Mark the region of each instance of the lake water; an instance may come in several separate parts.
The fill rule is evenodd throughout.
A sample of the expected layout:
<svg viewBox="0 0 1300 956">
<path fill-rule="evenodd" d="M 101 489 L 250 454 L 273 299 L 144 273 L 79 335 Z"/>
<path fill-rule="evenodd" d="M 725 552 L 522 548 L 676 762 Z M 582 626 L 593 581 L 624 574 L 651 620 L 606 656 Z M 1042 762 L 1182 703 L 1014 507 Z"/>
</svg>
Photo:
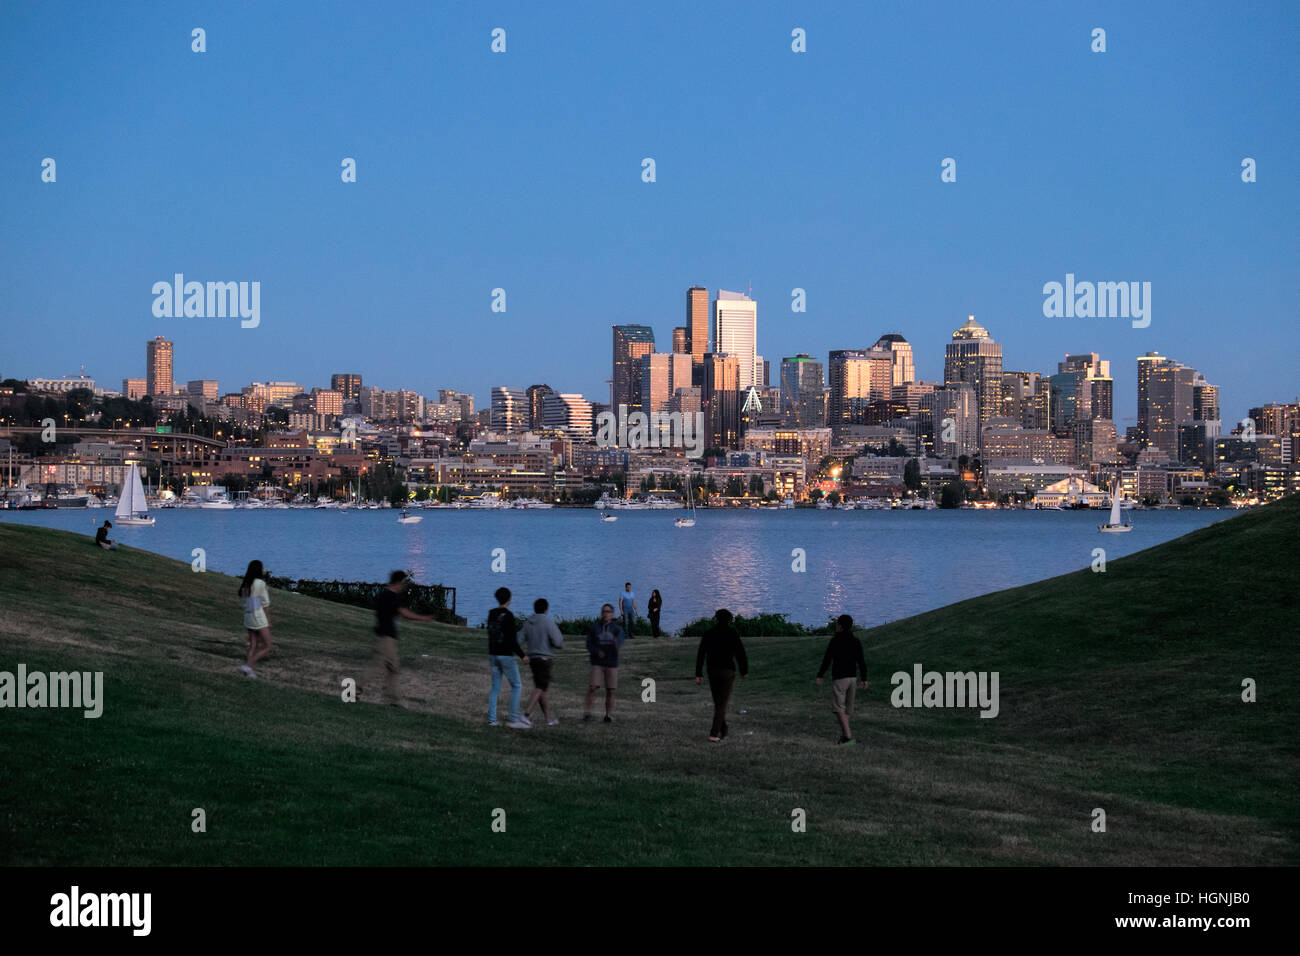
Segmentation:
<svg viewBox="0 0 1300 956">
<path fill-rule="evenodd" d="M 491 593 L 502 584 L 512 589 L 516 613 L 530 613 L 534 597 L 545 596 L 558 617 L 595 616 L 602 602 L 613 602 L 630 579 L 642 615 L 652 587 L 663 594 L 662 627 L 671 630 L 724 606 L 741 615 L 773 610 L 807 625 L 846 612 L 868 627 L 973 597 L 1090 566 L 1093 548 L 1104 547 L 1109 561 L 1234 516 L 1231 510 L 1132 511 L 1133 532 L 1106 536 L 1096 530 L 1108 515 L 1100 511 L 751 511 L 729 510 L 700 511 L 695 528 L 676 529 L 677 511 L 622 511 L 617 522 L 602 523 L 592 509 L 517 511 L 425 510 L 420 524 L 398 525 L 396 511 L 276 510 L 157 510 L 155 527 L 135 528 L 114 525 L 114 540 L 190 563 L 193 549 L 203 548 L 209 570 L 241 575 L 250 559 L 261 559 L 272 574 L 297 578 L 380 581 L 394 568 L 410 570 L 417 582 L 456 586 L 458 613 L 477 626 L 495 603 Z M 111 509 L 0 512 L 0 521 L 47 526 L 91 535 Z M 493 550 L 504 549 L 506 573 L 492 573 Z M 796 547 L 806 554 L 806 573 L 791 571 Z M 232 596 L 232 621 L 241 617 Z"/>
</svg>

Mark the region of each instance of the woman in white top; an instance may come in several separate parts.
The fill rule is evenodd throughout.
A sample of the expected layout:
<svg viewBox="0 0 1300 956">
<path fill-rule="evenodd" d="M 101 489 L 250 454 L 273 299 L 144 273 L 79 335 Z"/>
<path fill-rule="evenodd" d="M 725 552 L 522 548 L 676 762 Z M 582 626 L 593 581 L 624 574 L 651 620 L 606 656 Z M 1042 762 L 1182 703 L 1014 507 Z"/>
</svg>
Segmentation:
<svg viewBox="0 0 1300 956">
<path fill-rule="evenodd" d="M 244 610 L 244 625 L 248 632 L 248 651 L 246 663 L 239 668 L 248 677 L 257 677 L 251 665 L 271 652 L 271 632 L 265 609 L 270 604 L 268 591 L 264 576 L 263 563 L 259 560 L 253 560 L 249 564 L 239 589 L 239 594 Z"/>
</svg>

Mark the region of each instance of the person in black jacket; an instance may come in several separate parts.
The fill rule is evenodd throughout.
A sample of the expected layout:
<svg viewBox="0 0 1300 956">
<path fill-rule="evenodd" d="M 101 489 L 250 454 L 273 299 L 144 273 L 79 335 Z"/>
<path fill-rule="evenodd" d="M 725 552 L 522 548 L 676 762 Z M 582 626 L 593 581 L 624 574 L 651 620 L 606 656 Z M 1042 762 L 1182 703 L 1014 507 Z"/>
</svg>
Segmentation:
<svg viewBox="0 0 1300 956">
<path fill-rule="evenodd" d="M 713 626 L 702 636 L 697 653 L 696 668 L 696 683 L 701 684 L 706 662 L 710 687 L 714 703 L 714 717 L 708 740 L 718 742 L 727 736 L 728 728 L 725 718 L 727 706 L 733 689 L 738 665 L 740 676 L 746 678 L 748 667 L 747 657 L 739 635 L 732 623 L 732 615 L 727 609 L 720 609 L 715 614 Z"/>
<path fill-rule="evenodd" d="M 652 636 L 656 638 L 661 636 L 660 625 L 660 616 L 662 604 L 662 600 L 659 590 L 653 590 L 648 602 L 648 614 L 652 628 Z"/>
<path fill-rule="evenodd" d="M 832 708 L 837 717 L 843 732 L 838 744 L 855 744 L 851 732 L 849 719 L 851 715 L 855 688 L 866 690 L 867 686 L 865 661 L 861 641 L 853 634 L 853 622 L 850 615 L 843 614 L 836 620 L 836 629 L 827 646 L 816 680 L 818 686 L 822 685 L 824 675 L 829 666 L 832 676 Z"/>
</svg>

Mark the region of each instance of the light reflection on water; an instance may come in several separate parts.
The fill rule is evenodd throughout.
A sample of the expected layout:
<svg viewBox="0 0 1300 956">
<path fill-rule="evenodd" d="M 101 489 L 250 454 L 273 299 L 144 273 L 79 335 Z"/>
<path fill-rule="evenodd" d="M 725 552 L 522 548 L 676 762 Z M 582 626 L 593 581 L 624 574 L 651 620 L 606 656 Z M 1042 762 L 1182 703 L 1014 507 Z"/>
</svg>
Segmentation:
<svg viewBox="0 0 1300 956">
<path fill-rule="evenodd" d="M 192 548 L 204 547 L 209 570 L 239 575 L 251 558 L 260 558 L 273 573 L 292 577 L 381 581 L 396 567 L 411 570 L 420 583 L 440 582 L 457 587 L 458 611 L 477 625 L 493 605 L 492 592 L 503 584 L 515 591 L 514 609 L 527 614 L 535 597 L 546 596 L 558 616 L 592 616 L 630 580 L 643 614 L 652 588 L 662 591 L 664 629 L 673 629 L 724 606 L 738 613 L 783 612 L 804 624 L 820 624 L 844 611 L 865 625 L 890 621 L 982 594 L 1088 567 L 1094 547 L 1105 547 L 1109 561 L 1232 516 L 1230 510 L 1134 511 L 1135 531 L 1118 537 L 1097 534 L 1102 512 L 950 512 L 701 511 L 695 528 L 676 529 L 673 511 L 622 512 L 614 523 L 600 523 L 594 510 L 504 511 L 425 510 L 420 524 L 398 525 L 396 511 L 265 510 L 228 512 L 174 509 L 158 511 L 153 528 L 114 527 L 113 538 L 190 563 Z M 0 513 L 0 521 L 45 525 L 88 534 L 112 513 L 106 509 Z M 492 550 L 505 548 L 507 573 L 491 572 Z M 805 549 L 807 572 L 793 573 L 791 551 Z"/>
</svg>

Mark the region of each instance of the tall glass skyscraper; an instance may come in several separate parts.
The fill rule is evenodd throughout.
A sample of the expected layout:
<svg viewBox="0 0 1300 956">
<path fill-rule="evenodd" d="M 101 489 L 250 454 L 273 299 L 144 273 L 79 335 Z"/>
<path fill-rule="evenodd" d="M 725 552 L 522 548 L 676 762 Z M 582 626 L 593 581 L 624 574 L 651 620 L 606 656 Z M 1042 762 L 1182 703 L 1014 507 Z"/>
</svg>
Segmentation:
<svg viewBox="0 0 1300 956">
<path fill-rule="evenodd" d="M 802 353 L 795 356 L 782 358 L 780 370 L 780 410 L 787 424 L 799 428 L 824 427 L 826 418 L 825 385 L 823 364 Z"/>
<path fill-rule="evenodd" d="M 649 326 L 633 324 L 613 325 L 613 364 L 611 404 L 616 414 L 619 404 L 627 405 L 630 410 L 641 406 L 639 358 L 655 351 L 654 331 Z"/>
<path fill-rule="evenodd" d="M 714 353 L 733 356 L 737 359 L 739 382 L 738 389 L 746 391 L 755 384 L 767 385 L 761 380 L 763 373 L 762 358 L 756 352 L 756 302 L 744 294 L 719 290 L 714 306 Z"/>
</svg>

